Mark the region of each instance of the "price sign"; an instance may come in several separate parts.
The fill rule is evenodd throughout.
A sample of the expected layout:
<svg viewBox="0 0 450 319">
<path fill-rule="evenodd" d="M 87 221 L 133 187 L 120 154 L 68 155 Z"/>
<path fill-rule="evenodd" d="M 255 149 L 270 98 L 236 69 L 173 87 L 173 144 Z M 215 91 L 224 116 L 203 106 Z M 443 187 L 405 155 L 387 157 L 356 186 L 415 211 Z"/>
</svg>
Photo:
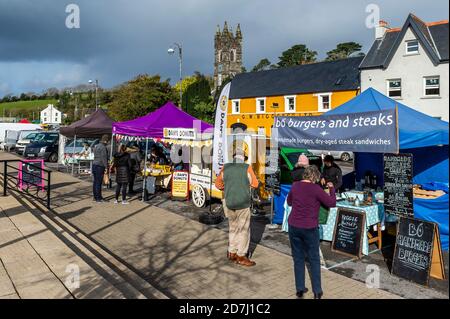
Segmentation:
<svg viewBox="0 0 450 319">
<path fill-rule="evenodd" d="M 172 197 L 179 198 L 188 199 L 189 197 L 189 172 L 187 171 L 174 171 L 172 174 Z"/>
</svg>

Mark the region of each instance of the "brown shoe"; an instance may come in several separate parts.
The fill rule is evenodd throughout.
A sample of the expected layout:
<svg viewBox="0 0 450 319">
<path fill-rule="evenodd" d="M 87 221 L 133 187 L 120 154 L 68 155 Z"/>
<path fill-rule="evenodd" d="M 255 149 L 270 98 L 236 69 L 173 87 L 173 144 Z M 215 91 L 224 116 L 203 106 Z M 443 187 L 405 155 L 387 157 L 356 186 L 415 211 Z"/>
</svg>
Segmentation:
<svg viewBox="0 0 450 319">
<path fill-rule="evenodd" d="M 249 267 L 257 265 L 256 264 L 255 262 L 250 260 L 245 256 L 237 256 L 236 259 L 236 263 L 240 265 Z"/>
<path fill-rule="evenodd" d="M 237 254 L 235 253 L 227 252 L 227 258 L 231 261 L 235 262 L 237 258 Z"/>
</svg>

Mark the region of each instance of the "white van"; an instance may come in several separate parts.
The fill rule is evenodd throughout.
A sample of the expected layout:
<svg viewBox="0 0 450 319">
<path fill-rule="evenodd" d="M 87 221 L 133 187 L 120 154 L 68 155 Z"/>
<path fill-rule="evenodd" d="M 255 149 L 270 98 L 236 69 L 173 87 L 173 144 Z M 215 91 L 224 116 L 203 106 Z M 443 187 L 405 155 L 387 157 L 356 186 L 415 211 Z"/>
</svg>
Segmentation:
<svg viewBox="0 0 450 319">
<path fill-rule="evenodd" d="M 0 123 L 0 149 L 4 149 L 6 141 L 6 131 L 15 131 L 34 130 L 39 130 L 41 129 L 40 125 L 28 123 Z"/>
<path fill-rule="evenodd" d="M 37 130 L 35 131 L 23 131 L 24 133 L 25 134 L 21 135 L 19 139 L 15 145 L 15 152 L 19 154 L 19 155 L 23 155 L 25 149 L 28 144 L 30 144 L 39 133 L 43 132 L 43 130 Z"/>
</svg>

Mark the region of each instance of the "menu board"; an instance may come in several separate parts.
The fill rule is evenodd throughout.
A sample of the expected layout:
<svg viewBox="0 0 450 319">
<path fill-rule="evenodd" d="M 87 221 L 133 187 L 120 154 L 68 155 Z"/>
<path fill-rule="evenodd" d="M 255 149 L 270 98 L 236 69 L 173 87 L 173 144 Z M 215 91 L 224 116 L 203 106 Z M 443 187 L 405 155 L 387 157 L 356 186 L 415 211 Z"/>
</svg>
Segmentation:
<svg viewBox="0 0 450 319">
<path fill-rule="evenodd" d="M 23 160 L 19 162 L 19 188 L 22 190 L 25 186 L 26 188 L 33 187 L 44 187 L 44 160 Z"/>
<path fill-rule="evenodd" d="M 386 214 L 391 214 L 399 216 L 410 217 L 414 217 L 413 210 L 413 158 L 412 154 L 384 154 L 384 206 Z"/>
<path fill-rule="evenodd" d="M 346 255 L 358 257 L 358 259 L 361 255 L 362 245 L 365 223 L 365 213 L 363 212 L 345 208 L 338 208 L 338 209 L 332 243 L 332 250 Z"/>
<path fill-rule="evenodd" d="M 189 172 L 185 171 L 174 171 L 172 175 L 172 197 L 188 199 L 189 197 Z"/>
<path fill-rule="evenodd" d="M 427 285 L 429 280 L 435 235 L 436 225 L 433 223 L 411 218 L 400 217 L 398 227 L 395 247 L 392 268 L 392 273 L 398 276 L 415 282 L 423 285 Z"/>
</svg>

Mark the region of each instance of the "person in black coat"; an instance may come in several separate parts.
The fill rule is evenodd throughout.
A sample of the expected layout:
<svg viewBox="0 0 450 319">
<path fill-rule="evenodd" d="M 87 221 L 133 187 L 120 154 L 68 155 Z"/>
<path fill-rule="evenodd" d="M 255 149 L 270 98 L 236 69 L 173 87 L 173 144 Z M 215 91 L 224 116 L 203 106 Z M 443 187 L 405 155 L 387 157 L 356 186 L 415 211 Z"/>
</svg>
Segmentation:
<svg viewBox="0 0 450 319">
<path fill-rule="evenodd" d="M 122 204 L 129 204 L 126 200 L 127 191 L 127 187 L 130 180 L 131 166 L 131 161 L 130 154 L 126 152 L 126 145 L 121 144 L 119 148 L 119 152 L 114 155 L 114 167 L 116 171 L 116 183 L 117 183 L 115 195 L 115 203 L 118 203 L 119 196 L 122 191 Z"/>
<path fill-rule="evenodd" d="M 328 182 L 334 183 L 333 184 L 336 190 L 340 189 L 343 183 L 342 178 L 342 171 L 340 167 L 334 162 L 334 157 L 330 155 L 326 155 L 324 159 L 324 165 L 322 175 L 321 183 L 324 187 Z"/>
</svg>

